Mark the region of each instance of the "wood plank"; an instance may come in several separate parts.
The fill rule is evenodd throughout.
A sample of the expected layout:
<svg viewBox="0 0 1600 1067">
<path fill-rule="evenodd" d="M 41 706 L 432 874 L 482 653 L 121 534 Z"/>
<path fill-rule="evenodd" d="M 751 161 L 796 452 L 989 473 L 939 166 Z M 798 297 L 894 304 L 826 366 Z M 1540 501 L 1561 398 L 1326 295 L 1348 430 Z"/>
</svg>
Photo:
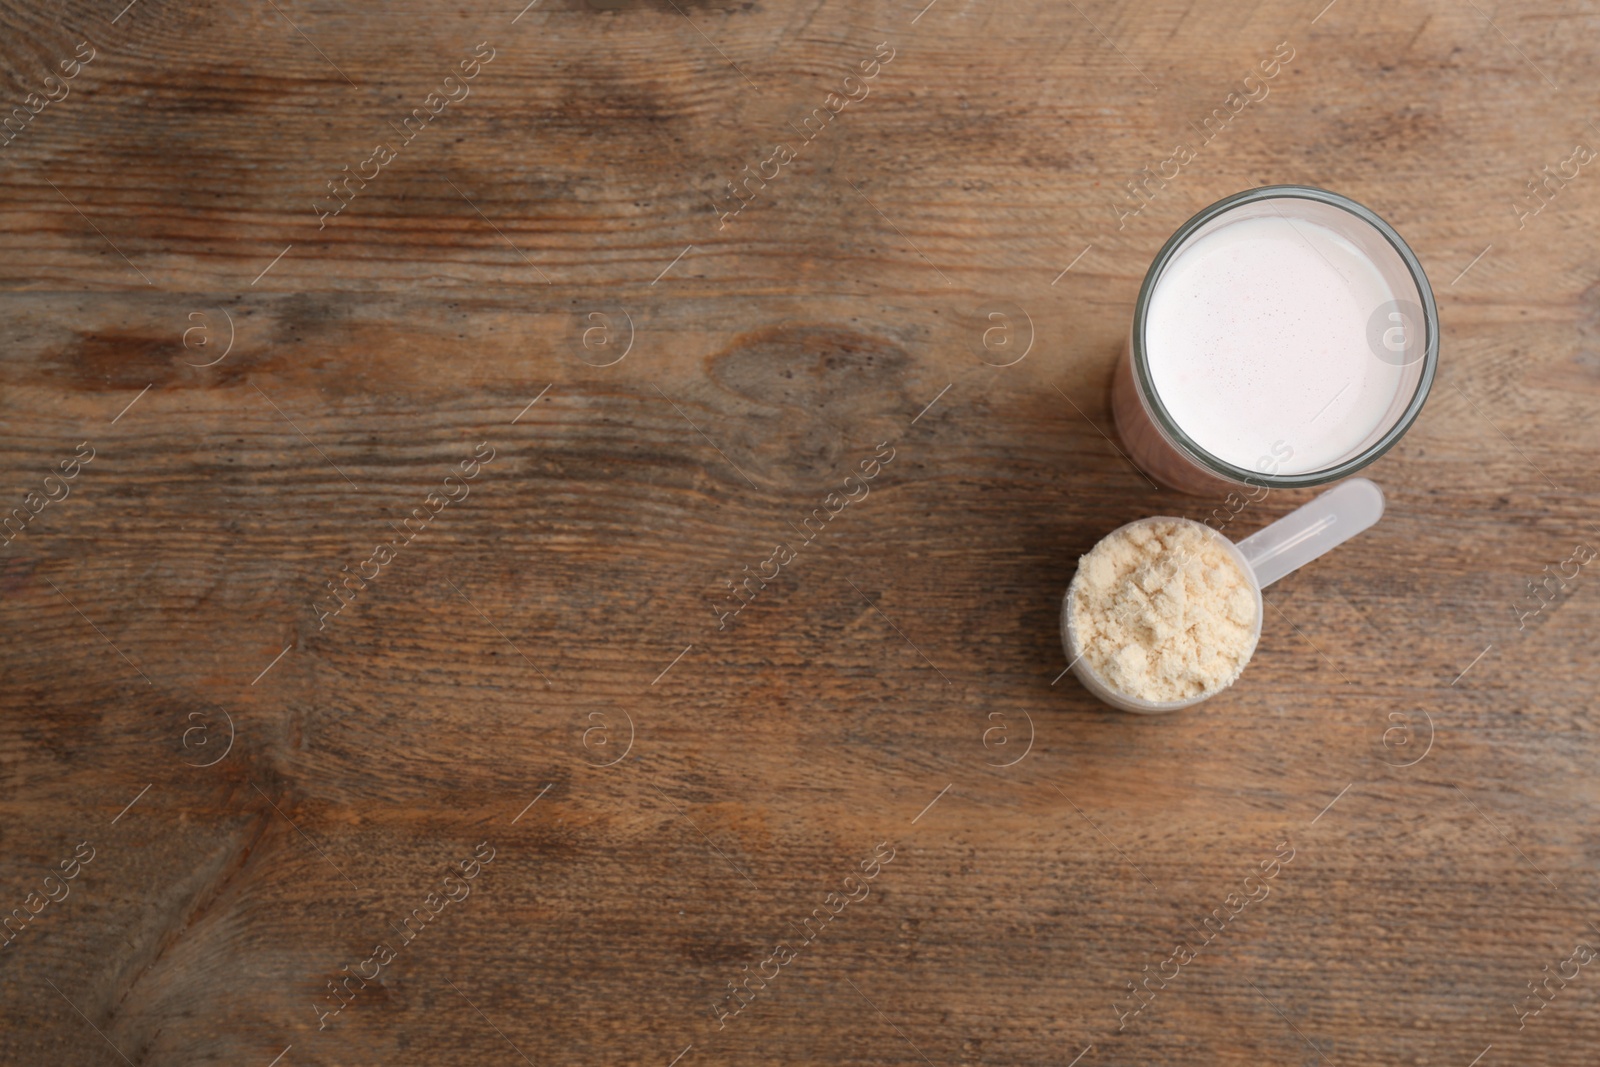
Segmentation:
<svg viewBox="0 0 1600 1067">
<path fill-rule="evenodd" d="M 735 4 L 543 0 L 538 5 L 70 3 L 0 12 L 0 66 L 17 105 L 85 39 L 96 57 L 0 151 L 0 460 L 9 510 L 87 442 L 93 460 L 0 551 L 0 915 L 22 907 L 82 841 L 94 856 L 0 953 L 0 1058 L 9 1063 L 824 1063 L 834 1064 L 1591 1063 L 1600 1009 L 1582 977 L 1518 1027 L 1527 989 L 1595 938 L 1594 593 L 1581 579 L 1532 618 L 1518 618 L 1528 583 L 1583 544 L 1596 545 L 1599 196 L 1587 168 L 1520 228 L 1513 206 L 1528 181 L 1596 138 L 1594 3 L 1532 11 L 1369 4 Z M 1372 205 L 1411 241 L 1439 293 L 1445 355 L 1439 384 L 1411 435 L 1372 468 L 1390 509 L 1370 533 L 1274 588 L 1259 652 L 1239 685 L 1193 712 L 1146 721 L 1107 710 L 1063 674 L 1058 602 L 1080 555 L 1113 526 L 1149 514 L 1203 515 L 1218 503 L 1154 489 L 1116 451 L 1106 392 L 1144 268 L 1176 225 L 1218 196 L 1280 180 L 1325 185 Z M 1296 50 L 1271 88 L 1119 229 L 1122 184 L 1164 159 L 1281 40 Z M 327 180 L 367 159 L 482 41 L 495 58 L 319 230 Z M 1131 991 L 1255 872 L 1293 851 L 1254 901 L 1138 1010 Z M 861 98 L 809 140 L 797 128 L 884 41 L 894 52 Z M 808 543 L 796 529 L 864 459 L 891 453 L 869 491 Z M 725 188 L 782 143 L 804 149 L 732 219 Z M 1027 357 L 1004 369 L 982 361 L 986 309 L 1005 306 Z M 731 619 L 724 594 L 782 543 L 797 559 Z M 1242 537 L 1310 497 L 1277 492 L 1235 520 Z M 327 986 L 382 945 L 395 957 L 341 1000 Z M 387 545 L 393 554 L 328 617 L 329 589 Z M 472 890 L 415 932 L 398 925 L 447 884 Z M 460 865 L 483 843 L 495 858 L 464 882 Z M 762 968 L 741 1011 L 728 990 Z"/>
</svg>

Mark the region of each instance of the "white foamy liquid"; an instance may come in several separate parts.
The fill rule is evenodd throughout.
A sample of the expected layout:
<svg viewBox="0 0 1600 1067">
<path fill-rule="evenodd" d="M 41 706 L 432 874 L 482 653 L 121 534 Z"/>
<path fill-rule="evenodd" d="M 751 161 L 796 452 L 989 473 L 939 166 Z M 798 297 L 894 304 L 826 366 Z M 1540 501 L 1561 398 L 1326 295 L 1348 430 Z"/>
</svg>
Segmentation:
<svg viewBox="0 0 1600 1067">
<path fill-rule="evenodd" d="M 1264 217 L 1228 223 L 1193 242 L 1168 265 L 1151 298 L 1146 325 L 1146 347 L 1151 378 L 1160 399 L 1178 426 L 1206 451 L 1234 465 L 1254 471 L 1264 469 L 1260 459 L 1278 457 L 1277 474 L 1316 471 L 1343 460 L 1376 430 L 1391 408 L 1401 385 L 1402 368 L 1373 354 L 1366 332 L 1373 313 L 1396 296 L 1378 268 L 1352 243 L 1326 227 L 1298 218 Z M 1285 443 L 1293 455 L 1282 459 Z"/>
</svg>

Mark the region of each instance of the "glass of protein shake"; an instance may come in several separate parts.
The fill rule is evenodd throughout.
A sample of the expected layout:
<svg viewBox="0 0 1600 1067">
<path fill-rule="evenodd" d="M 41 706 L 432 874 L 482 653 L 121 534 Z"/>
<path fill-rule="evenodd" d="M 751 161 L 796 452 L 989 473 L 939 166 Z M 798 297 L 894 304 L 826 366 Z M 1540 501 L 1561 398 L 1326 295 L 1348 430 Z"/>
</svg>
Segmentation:
<svg viewBox="0 0 1600 1067">
<path fill-rule="evenodd" d="M 1113 411 L 1118 430 L 1133 461 L 1157 482 L 1194 494 L 1226 493 L 1241 485 L 1292 489 L 1336 481 L 1366 466 L 1394 445 L 1419 414 L 1437 370 L 1439 331 L 1435 300 L 1419 261 L 1395 230 L 1364 206 L 1323 189 L 1288 185 L 1253 189 L 1221 200 L 1192 217 L 1169 239 L 1150 266 L 1138 296 L 1130 337 L 1113 382 Z"/>
</svg>

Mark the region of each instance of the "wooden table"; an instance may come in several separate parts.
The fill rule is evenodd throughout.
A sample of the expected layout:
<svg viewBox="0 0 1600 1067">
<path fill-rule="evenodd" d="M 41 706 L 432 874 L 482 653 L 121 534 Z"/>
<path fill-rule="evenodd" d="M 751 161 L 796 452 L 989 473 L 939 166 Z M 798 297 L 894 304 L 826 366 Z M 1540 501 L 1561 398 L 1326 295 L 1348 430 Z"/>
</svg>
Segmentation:
<svg viewBox="0 0 1600 1067">
<path fill-rule="evenodd" d="M 1571 559 L 1597 546 L 1600 178 L 1573 150 L 1600 145 L 1600 5 L 1042 3 L 708 4 L 681 0 L 436 4 L 71 0 L 4 13 L 5 128 L 0 466 L 7 474 L 2 648 L 0 1059 L 9 1064 L 1080 1064 L 1593 1064 L 1600 1033 L 1600 929 L 1594 577 Z M 1415 430 L 1370 472 L 1389 496 L 1379 527 L 1272 590 L 1260 650 L 1238 686 L 1193 712 L 1146 720 L 1106 710 L 1063 675 L 1057 605 L 1079 555 L 1115 525 L 1152 513 L 1203 515 L 1219 503 L 1152 489 L 1112 443 L 1106 389 L 1145 265 L 1180 221 L 1228 192 L 1280 181 L 1327 186 L 1372 206 L 1404 233 L 1433 277 L 1444 325 L 1442 375 Z M 1234 520 L 1242 536 L 1308 498 L 1280 492 Z"/>
</svg>

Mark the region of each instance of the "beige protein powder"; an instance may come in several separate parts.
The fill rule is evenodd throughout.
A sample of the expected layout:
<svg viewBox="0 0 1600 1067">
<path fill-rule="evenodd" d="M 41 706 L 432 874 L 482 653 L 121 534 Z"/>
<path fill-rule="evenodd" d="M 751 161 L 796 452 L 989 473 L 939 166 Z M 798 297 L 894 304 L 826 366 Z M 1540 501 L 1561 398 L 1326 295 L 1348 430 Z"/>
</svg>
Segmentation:
<svg viewBox="0 0 1600 1067">
<path fill-rule="evenodd" d="M 1253 652 L 1258 634 L 1254 582 L 1206 527 L 1184 520 L 1158 519 L 1123 527 L 1104 538 L 1081 560 L 1069 592 L 1073 600 L 1072 622 L 1084 660 L 1108 686 L 1134 698 L 1158 702 L 1192 699 L 1213 694 L 1236 681 Z"/>
</svg>

